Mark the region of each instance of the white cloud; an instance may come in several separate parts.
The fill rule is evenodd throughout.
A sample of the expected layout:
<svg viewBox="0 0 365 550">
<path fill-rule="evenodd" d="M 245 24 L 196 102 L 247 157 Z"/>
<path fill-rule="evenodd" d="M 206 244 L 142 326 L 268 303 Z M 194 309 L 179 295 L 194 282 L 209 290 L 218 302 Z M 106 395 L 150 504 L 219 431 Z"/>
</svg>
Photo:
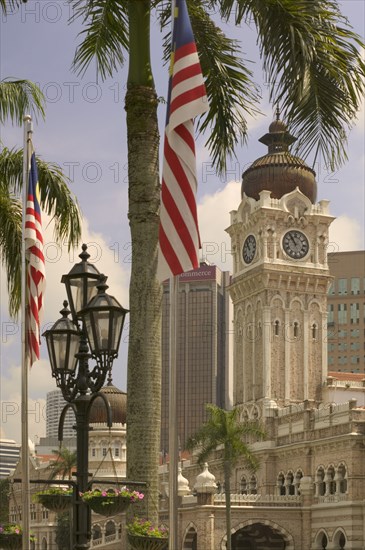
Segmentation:
<svg viewBox="0 0 365 550">
<path fill-rule="evenodd" d="M 224 188 L 219 190 L 212 195 L 207 195 L 202 198 L 198 206 L 198 214 L 200 233 L 202 244 L 202 256 L 211 263 L 217 265 L 223 270 L 232 270 L 232 257 L 230 251 L 230 239 L 225 230 L 230 224 L 230 216 L 229 212 L 237 208 L 240 202 L 240 190 L 241 186 L 240 182 L 234 181 L 230 181 Z"/>
<path fill-rule="evenodd" d="M 346 215 L 341 215 L 334 220 L 330 227 L 329 234 L 329 252 L 341 252 L 346 251 L 359 250 L 364 247 L 364 228 L 357 220 L 353 219 Z"/>
</svg>

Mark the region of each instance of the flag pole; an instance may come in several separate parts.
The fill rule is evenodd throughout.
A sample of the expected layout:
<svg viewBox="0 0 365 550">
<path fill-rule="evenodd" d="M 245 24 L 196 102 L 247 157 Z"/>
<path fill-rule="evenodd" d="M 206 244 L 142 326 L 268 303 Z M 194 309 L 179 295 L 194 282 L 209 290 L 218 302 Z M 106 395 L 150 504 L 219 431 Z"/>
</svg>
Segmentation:
<svg viewBox="0 0 365 550">
<path fill-rule="evenodd" d="M 178 489 L 177 485 L 178 473 L 178 444 L 177 421 L 177 374 L 176 370 L 177 326 L 178 285 L 179 281 L 178 276 L 170 277 L 170 293 L 169 340 L 170 344 L 169 349 L 169 550 L 177 550 L 178 546 Z"/>
<path fill-rule="evenodd" d="M 29 447 L 28 424 L 28 372 L 29 356 L 26 349 L 26 269 L 25 246 L 25 226 L 29 169 L 29 139 L 32 132 L 32 120 L 29 114 L 23 117 L 24 125 L 23 167 L 23 178 L 22 201 L 23 205 L 22 216 L 22 237 L 21 302 L 22 367 L 21 386 L 21 431 L 22 435 L 21 446 L 22 495 L 22 528 L 23 532 L 22 541 L 22 550 L 28 550 L 30 537 L 30 498 L 29 489 L 30 485 L 29 480 Z"/>
<path fill-rule="evenodd" d="M 177 332 L 176 324 L 177 316 L 178 292 L 178 276 L 170 277 L 169 288 L 170 301 L 169 330 L 169 340 L 170 344 L 169 349 L 169 550 L 177 550 L 178 546 L 178 496 L 177 492 L 178 462 L 178 444 L 177 421 L 177 387 L 176 364 Z M 174 34 L 174 24 L 176 0 L 171 0 L 171 43 L 173 46 Z"/>
</svg>

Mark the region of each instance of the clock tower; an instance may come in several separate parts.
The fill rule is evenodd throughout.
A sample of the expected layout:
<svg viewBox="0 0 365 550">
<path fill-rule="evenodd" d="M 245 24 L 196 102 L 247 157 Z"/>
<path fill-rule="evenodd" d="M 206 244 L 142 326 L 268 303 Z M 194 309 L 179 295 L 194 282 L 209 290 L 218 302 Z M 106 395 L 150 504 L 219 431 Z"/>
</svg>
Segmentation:
<svg viewBox="0 0 365 550">
<path fill-rule="evenodd" d="M 315 174 L 303 160 L 289 153 L 289 147 L 295 140 L 277 114 L 277 119 L 270 125 L 268 133 L 259 140 L 268 146 L 268 154 L 258 159 L 242 174 L 242 200 L 237 210 L 231 212 L 231 224 L 227 231 L 231 238 L 234 264 L 230 292 L 234 308 L 234 404 L 251 407 L 255 418 L 271 407 L 280 407 L 307 400 L 318 403 L 321 399 L 321 389 L 327 373 L 327 291 L 331 280 L 327 263 L 328 229 L 334 218 L 329 214 L 329 202 L 324 200 L 316 203 L 316 187 Z"/>
</svg>

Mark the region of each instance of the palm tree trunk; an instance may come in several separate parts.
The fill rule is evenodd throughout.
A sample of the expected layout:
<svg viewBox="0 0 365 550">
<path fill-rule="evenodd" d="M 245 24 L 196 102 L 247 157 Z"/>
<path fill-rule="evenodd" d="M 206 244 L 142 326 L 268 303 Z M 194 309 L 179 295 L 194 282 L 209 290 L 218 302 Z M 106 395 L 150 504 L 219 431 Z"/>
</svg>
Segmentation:
<svg viewBox="0 0 365 550">
<path fill-rule="evenodd" d="M 230 482 L 231 476 L 231 467 L 230 462 L 226 460 L 224 463 L 224 474 L 225 488 L 226 510 L 226 524 L 227 542 L 226 546 L 227 550 L 231 550 L 231 486 Z"/>
<path fill-rule="evenodd" d="M 131 0 L 129 4 L 130 66 L 125 106 L 127 114 L 129 199 L 129 216 L 132 244 L 132 265 L 130 285 L 130 322 L 127 391 L 127 479 L 135 481 L 146 481 L 149 487 L 144 502 L 144 514 L 156 523 L 158 518 L 158 478 L 161 402 L 161 287 L 156 278 L 160 191 L 158 158 L 159 138 L 157 115 L 157 98 L 153 83 L 149 54 L 150 28 L 149 0 Z"/>
</svg>

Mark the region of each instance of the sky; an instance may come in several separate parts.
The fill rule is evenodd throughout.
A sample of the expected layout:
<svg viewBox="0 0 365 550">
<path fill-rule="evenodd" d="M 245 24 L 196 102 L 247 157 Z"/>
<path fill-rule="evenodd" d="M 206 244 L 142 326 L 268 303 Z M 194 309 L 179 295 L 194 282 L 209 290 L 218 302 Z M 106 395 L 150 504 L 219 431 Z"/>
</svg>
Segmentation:
<svg viewBox="0 0 365 550">
<path fill-rule="evenodd" d="M 0 20 L 0 78 L 26 78 L 38 83 L 46 98 L 46 120 L 34 120 L 33 141 L 37 154 L 44 159 L 58 163 L 70 180 L 70 188 L 77 198 L 83 214 L 83 242 L 87 243 L 91 263 L 108 276 L 109 292 L 127 309 L 131 248 L 128 220 L 127 157 L 124 101 L 127 67 L 105 82 L 98 80 L 95 68 L 90 68 L 82 78 L 72 73 L 71 64 L 81 28 L 80 23 L 68 24 L 71 8 L 66 0 L 29 0 L 26 4 Z M 225 270 L 231 269 L 230 243 L 224 228 L 229 226 L 229 212 L 238 208 L 240 200 L 240 181 L 243 170 L 256 159 L 266 153 L 266 148 L 256 140 L 266 133 L 275 111 L 268 101 L 268 92 L 258 57 L 255 30 L 246 25 L 236 29 L 226 27 L 241 42 L 245 57 L 253 61 L 252 69 L 262 92 L 261 116 L 248 120 L 248 145 L 237 149 L 237 158 L 228 161 L 226 176 L 218 177 L 214 172 L 203 137 L 197 138 L 198 214 L 203 257 Z M 364 149 L 364 104 L 349 137 L 348 161 L 342 169 L 331 173 L 321 161 L 316 164 L 318 200 L 327 199 L 331 201 L 331 214 L 337 217 L 331 228 L 329 251 L 364 249 Z M 20 395 L 21 391 L 20 324 L 9 318 L 4 271 L 0 271 L 1 345 L 0 349 L 1 401 L 0 437 L 21 441 Z M 68 252 L 66 242 L 61 246 L 55 243 L 51 221 L 44 216 L 47 289 L 42 332 L 57 320 L 65 295 L 61 275 L 69 272 L 82 250 Z M 43 341 L 40 361 L 33 366 L 29 375 L 29 437 L 36 442 L 45 434 L 45 394 L 57 387 L 51 376 L 45 343 Z M 157 20 L 152 20 L 152 63 L 158 97 L 166 98 L 167 89 L 167 69 L 161 62 L 161 40 Z M 364 37 L 365 3 L 361 0 L 347 0 L 340 5 L 355 30 Z M 126 371 L 128 348 L 128 317 L 120 353 L 113 366 L 113 382 L 122 390 L 126 390 Z M 8 147 L 22 147 L 23 128 L 7 124 L 0 128 L 0 140 Z M 159 103 L 159 124 L 162 135 L 165 116 L 165 104 Z"/>
</svg>

